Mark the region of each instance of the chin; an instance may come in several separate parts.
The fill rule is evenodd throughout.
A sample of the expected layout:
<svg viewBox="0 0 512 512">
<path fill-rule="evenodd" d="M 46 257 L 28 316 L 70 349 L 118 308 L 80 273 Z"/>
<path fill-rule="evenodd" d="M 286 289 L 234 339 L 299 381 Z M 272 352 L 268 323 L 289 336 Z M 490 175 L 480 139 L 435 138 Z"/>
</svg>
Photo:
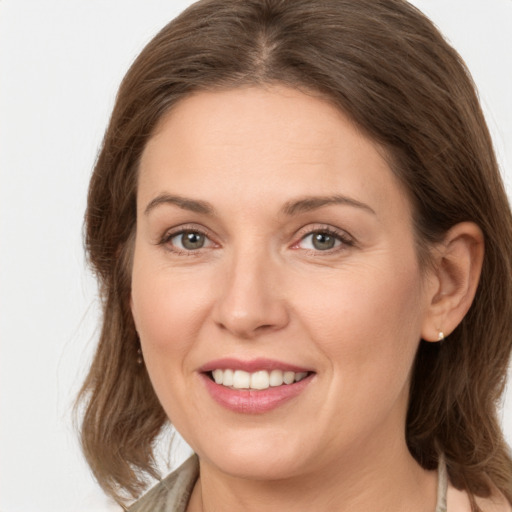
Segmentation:
<svg viewBox="0 0 512 512">
<path fill-rule="evenodd" d="M 285 441 L 281 440 L 259 439 L 255 436 L 251 441 L 237 442 L 217 443 L 213 449 L 211 444 L 204 452 L 200 449 L 196 452 L 202 461 L 233 477 L 255 480 L 277 480 L 286 479 L 301 473 L 301 468 L 306 468 L 304 448 L 305 444 L 292 441 L 289 439 Z"/>
</svg>

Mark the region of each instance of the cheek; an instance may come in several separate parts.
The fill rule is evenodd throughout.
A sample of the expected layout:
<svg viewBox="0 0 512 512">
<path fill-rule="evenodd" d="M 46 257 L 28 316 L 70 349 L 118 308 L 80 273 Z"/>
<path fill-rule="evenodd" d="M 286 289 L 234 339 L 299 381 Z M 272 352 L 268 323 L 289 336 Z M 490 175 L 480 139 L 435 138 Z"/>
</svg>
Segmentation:
<svg viewBox="0 0 512 512">
<path fill-rule="evenodd" d="M 136 253 L 134 263 L 132 278 L 132 311 L 145 355 L 152 355 L 179 354 L 186 351 L 189 345 L 197 334 L 196 330 L 200 324 L 200 320 L 204 315 L 206 295 L 206 289 L 198 288 L 198 279 L 197 275 L 172 272 L 171 269 L 163 267 Z"/>
<path fill-rule="evenodd" d="M 397 373 L 408 375 L 419 342 L 423 315 L 419 271 L 414 263 L 397 266 L 393 261 L 385 265 L 363 267 L 341 274 L 338 280 L 326 280 L 307 294 L 296 292 L 297 296 L 307 297 L 300 309 L 304 312 L 302 317 L 311 337 L 334 366 L 342 369 L 336 373 L 345 379 L 350 375 L 355 378 L 394 380 Z"/>
<path fill-rule="evenodd" d="M 319 293 L 308 302 L 307 328 L 318 349 L 323 353 L 328 369 L 329 391 L 325 396 L 325 409 L 333 411 L 331 416 L 318 416 L 318 422 L 324 421 L 329 424 L 344 425 L 343 429 L 334 429 L 332 442 L 345 434 L 363 439 L 381 425 L 391 414 L 401 422 L 406 411 L 409 392 L 410 374 L 418 344 L 421 330 L 421 309 L 417 275 L 415 271 L 379 274 L 370 271 L 351 276 L 345 276 L 343 285 L 324 287 L 324 293 Z M 351 418 L 350 424 L 345 420 Z"/>
<path fill-rule="evenodd" d="M 167 415 L 174 423 L 182 425 L 184 417 L 198 413 L 190 403 L 191 397 L 188 380 L 194 369 L 190 356 L 196 342 L 200 325 L 204 318 L 206 289 L 197 289 L 198 281 L 193 275 L 185 276 L 153 262 L 142 254 L 136 254 L 132 274 L 132 311 L 139 335 L 144 357 L 144 362 L 154 389 Z"/>
</svg>

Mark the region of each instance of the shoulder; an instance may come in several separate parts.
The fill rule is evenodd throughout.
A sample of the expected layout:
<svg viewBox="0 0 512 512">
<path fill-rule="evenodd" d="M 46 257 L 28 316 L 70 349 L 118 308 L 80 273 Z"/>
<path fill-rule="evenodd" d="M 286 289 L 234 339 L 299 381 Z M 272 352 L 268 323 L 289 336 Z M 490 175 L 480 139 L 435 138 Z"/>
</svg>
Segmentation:
<svg viewBox="0 0 512 512">
<path fill-rule="evenodd" d="M 198 461 L 196 456 L 192 456 L 177 469 L 151 489 L 128 509 L 128 512 L 185 512 L 189 498 L 198 476 L 199 468 Z"/>
<path fill-rule="evenodd" d="M 471 512 L 471 506 L 469 498 L 466 492 L 458 490 L 449 484 L 447 494 L 447 510 L 450 512 Z M 512 507 L 502 494 L 497 490 L 490 498 L 483 498 L 477 497 L 476 501 L 478 505 L 483 512 L 512 512 Z"/>
</svg>

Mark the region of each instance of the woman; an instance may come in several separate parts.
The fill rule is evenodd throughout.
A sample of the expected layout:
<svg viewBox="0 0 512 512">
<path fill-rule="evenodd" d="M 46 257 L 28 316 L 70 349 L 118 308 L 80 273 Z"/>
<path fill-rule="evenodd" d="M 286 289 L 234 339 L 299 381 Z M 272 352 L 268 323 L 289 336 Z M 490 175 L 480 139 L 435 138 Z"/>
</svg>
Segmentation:
<svg viewBox="0 0 512 512">
<path fill-rule="evenodd" d="M 85 454 L 102 487 L 121 502 L 127 494 L 138 498 L 145 487 L 144 474 L 155 476 L 152 445 L 169 420 L 198 454 L 134 505 L 132 511 L 291 510 L 506 511 L 512 501 L 512 462 L 497 421 L 496 406 L 503 388 L 511 346 L 512 219 L 489 136 L 471 79 L 459 57 L 423 15 L 403 0 L 203 0 L 194 5 L 163 29 L 141 53 L 124 79 L 91 182 L 86 220 L 87 253 L 101 283 L 104 317 L 99 347 L 81 396 L 88 401 L 81 432 Z"/>
</svg>

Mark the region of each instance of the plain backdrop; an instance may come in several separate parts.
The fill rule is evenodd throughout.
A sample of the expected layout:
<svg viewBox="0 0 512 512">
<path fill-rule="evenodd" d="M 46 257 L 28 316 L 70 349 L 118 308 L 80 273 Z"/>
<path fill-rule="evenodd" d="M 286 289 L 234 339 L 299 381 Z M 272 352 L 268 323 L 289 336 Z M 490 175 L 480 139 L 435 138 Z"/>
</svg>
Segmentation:
<svg viewBox="0 0 512 512">
<path fill-rule="evenodd" d="M 58 512 L 113 511 L 119 509 L 105 498 L 93 480 L 81 456 L 71 418 L 71 405 L 89 363 L 95 342 L 98 314 L 95 284 L 83 261 L 82 224 L 88 181 L 120 80 L 137 53 L 164 24 L 192 2 L 185 0 L 0 0 L 0 479 L 0 512 Z M 413 2 L 431 17 L 466 60 L 477 83 L 510 195 L 512 178 L 512 0 L 417 0 Z M 512 391 L 503 406 L 502 417 L 507 440 L 512 441 Z M 171 462 L 175 465 L 187 453 L 183 446 Z"/>
</svg>

